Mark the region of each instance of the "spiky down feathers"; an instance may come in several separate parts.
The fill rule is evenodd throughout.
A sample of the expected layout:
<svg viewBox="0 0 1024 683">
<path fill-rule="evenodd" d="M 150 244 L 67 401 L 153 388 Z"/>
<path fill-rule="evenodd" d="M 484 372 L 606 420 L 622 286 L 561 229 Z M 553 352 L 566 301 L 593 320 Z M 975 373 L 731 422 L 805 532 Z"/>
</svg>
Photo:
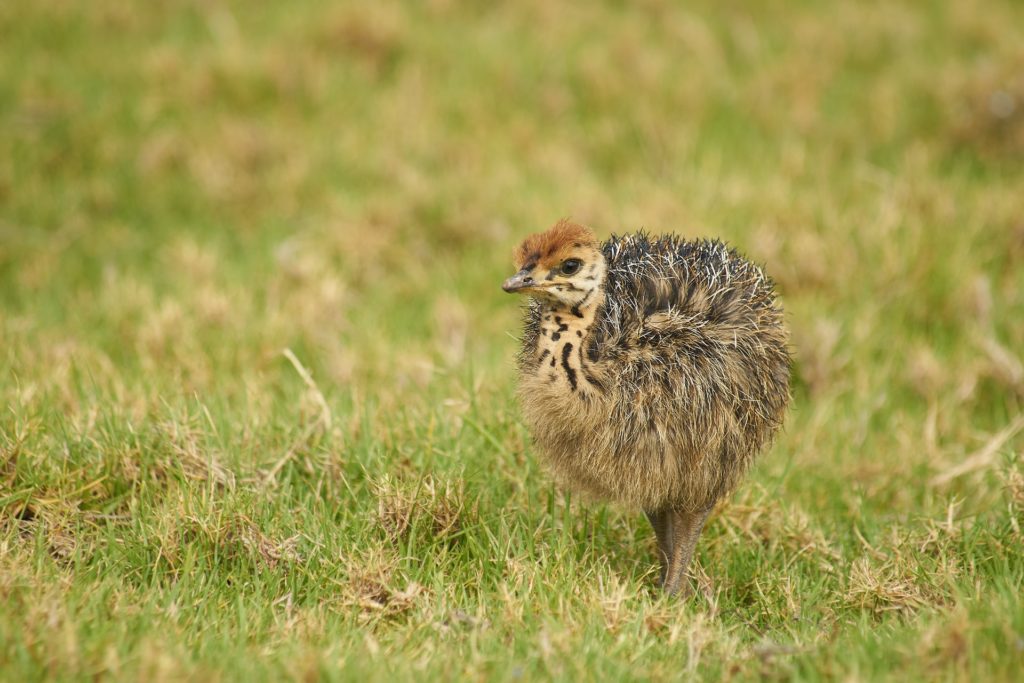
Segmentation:
<svg viewBox="0 0 1024 683">
<path fill-rule="evenodd" d="M 762 270 L 719 241 L 688 241 L 672 236 L 652 238 L 643 233 L 608 239 L 601 248 L 607 269 L 598 305 L 585 316 L 566 315 L 546 302 L 532 301 L 525 314 L 523 342 L 519 359 L 521 404 L 537 445 L 561 482 L 598 497 L 652 510 L 669 506 L 690 510 L 704 510 L 732 489 L 781 425 L 787 403 L 790 362 L 782 313 L 776 303 L 773 284 Z"/>
</svg>

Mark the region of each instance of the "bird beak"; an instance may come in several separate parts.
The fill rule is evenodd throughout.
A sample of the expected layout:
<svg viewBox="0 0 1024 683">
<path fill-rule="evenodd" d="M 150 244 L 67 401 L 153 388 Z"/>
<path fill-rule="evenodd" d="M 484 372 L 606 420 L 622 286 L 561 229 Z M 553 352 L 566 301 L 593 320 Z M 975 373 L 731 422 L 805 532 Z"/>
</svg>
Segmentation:
<svg viewBox="0 0 1024 683">
<path fill-rule="evenodd" d="M 524 268 L 514 275 L 505 280 L 502 286 L 503 290 L 508 293 L 513 293 L 533 287 L 535 283 L 531 275 L 531 270 Z"/>
</svg>

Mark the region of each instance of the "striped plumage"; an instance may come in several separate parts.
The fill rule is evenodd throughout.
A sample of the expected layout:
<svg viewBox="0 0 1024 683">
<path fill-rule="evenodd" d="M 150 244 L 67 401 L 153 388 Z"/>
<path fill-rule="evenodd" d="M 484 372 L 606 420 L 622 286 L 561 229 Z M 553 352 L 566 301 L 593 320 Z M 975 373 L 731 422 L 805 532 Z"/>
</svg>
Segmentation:
<svg viewBox="0 0 1024 683">
<path fill-rule="evenodd" d="M 732 490 L 781 425 L 788 399 L 789 361 L 786 332 L 770 279 L 761 270 L 718 241 L 686 241 L 673 236 L 651 238 L 643 233 L 612 238 L 600 245 L 586 228 L 563 221 L 547 232 L 529 237 L 517 252 L 518 274 L 505 283 L 506 290 L 530 293 L 519 360 L 521 405 L 536 445 L 559 480 L 577 491 L 644 509 L 655 528 L 663 558 L 663 582 L 669 593 L 678 590 L 703 523 L 716 501 Z"/>
</svg>

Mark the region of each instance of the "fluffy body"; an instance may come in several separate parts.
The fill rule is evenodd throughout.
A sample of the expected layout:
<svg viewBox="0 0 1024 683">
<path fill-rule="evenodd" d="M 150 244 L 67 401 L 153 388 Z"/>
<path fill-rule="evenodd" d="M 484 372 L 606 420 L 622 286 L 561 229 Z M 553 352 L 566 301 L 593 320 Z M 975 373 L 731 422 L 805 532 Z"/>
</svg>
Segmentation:
<svg viewBox="0 0 1024 683">
<path fill-rule="evenodd" d="M 648 511 L 671 509 L 706 515 L 716 501 L 732 490 L 781 425 L 788 400 L 790 361 L 782 312 L 776 303 L 773 284 L 761 269 L 718 241 L 686 241 L 674 236 L 650 237 L 642 233 L 615 237 L 598 246 L 587 229 L 563 222 L 550 231 L 528 239 L 516 252 L 516 266 L 541 274 L 561 257 L 579 250 L 585 268 L 574 279 L 554 289 L 535 293 L 526 312 L 519 364 L 519 397 L 527 424 L 541 453 L 560 482 L 574 490 Z"/>
</svg>

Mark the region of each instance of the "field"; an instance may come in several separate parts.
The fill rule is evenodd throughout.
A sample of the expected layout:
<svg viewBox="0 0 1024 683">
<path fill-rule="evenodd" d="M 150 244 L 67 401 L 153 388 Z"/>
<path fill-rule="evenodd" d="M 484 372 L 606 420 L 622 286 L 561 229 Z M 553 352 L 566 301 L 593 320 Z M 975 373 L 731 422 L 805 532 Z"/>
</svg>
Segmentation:
<svg viewBox="0 0 1024 683">
<path fill-rule="evenodd" d="M 0 4 L 0 680 L 591 680 L 1015 680 L 1024 650 L 1024 8 L 1020 2 L 596 2 L 240 3 L 33 0 Z M 517 241 L 567 215 L 606 235 L 639 229 L 727 239 L 775 277 L 793 334 L 793 405 L 784 431 L 744 485 L 713 515 L 697 552 L 697 595 L 689 600 L 662 599 L 656 589 L 654 537 L 640 513 L 575 499 L 557 490 L 536 458 L 513 397 L 520 301 L 500 291 Z"/>
</svg>

